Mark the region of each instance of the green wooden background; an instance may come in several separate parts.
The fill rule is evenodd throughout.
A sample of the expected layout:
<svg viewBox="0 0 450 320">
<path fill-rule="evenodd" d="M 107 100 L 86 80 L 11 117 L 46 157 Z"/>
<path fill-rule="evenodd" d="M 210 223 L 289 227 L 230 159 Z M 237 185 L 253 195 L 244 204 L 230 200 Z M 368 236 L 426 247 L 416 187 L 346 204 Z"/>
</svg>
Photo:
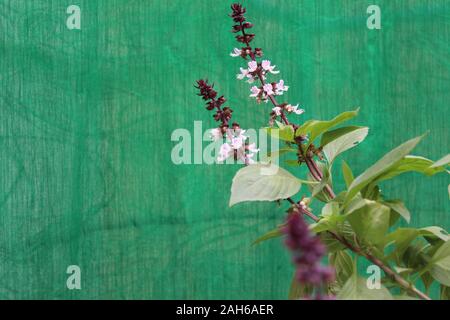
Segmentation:
<svg viewBox="0 0 450 320">
<path fill-rule="evenodd" d="M 177 0 L 0 0 L 0 298 L 66 298 L 216 298 L 285 298 L 292 271 L 288 255 L 278 240 L 251 248 L 251 241 L 283 220 L 284 212 L 273 204 L 244 204 L 228 209 L 229 186 L 238 166 L 176 165 L 171 163 L 171 132 L 178 127 L 193 130 L 193 120 L 202 120 L 205 129 L 214 125 L 192 86 L 196 78 L 209 77 L 227 97 L 242 127 L 261 127 L 267 123 L 268 106 L 256 104 L 248 99 L 248 86 L 234 79 L 242 61 L 228 56 L 235 43 L 230 32 L 229 1 Z M 449 151 L 450 55 L 450 0 L 362 0 L 346 1 L 324 0 L 245 1 L 257 36 L 255 42 L 278 67 L 291 89 L 287 96 L 291 102 L 301 102 L 307 112 L 304 118 L 330 118 L 338 113 L 361 106 L 358 123 L 371 127 L 371 133 L 364 143 L 344 156 L 358 174 L 393 146 L 430 129 L 429 137 L 417 149 L 417 153 L 436 160 Z M 412 224 L 418 226 L 440 225 L 450 230 L 448 177 L 423 178 L 413 174 L 383 186 L 383 191 L 392 198 L 404 198 L 412 214 Z M 65 9 L 72 4 L 80 5 L 82 12 L 82 30 L 67 30 Z M 66 289 L 66 268 L 74 263 L 82 269 L 82 291 Z M 366 10 L 369 4 L 378 4 L 382 11 L 382 30 L 367 30 Z"/>
</svg>

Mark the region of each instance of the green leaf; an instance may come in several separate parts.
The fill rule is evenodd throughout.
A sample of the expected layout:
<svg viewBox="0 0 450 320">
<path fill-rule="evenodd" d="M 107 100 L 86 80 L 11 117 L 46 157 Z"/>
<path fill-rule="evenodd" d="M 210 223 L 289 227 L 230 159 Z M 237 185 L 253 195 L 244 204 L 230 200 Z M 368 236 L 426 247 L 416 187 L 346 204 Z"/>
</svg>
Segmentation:
<svg viewBox="0 0 450 320">
<path fill-rule="evenodd" d="M 277 121 L 278 128 L 270 128 L 272 127 L 265 128 L 266 132 L 271 136 L 280 140 L 288 142 L 294 142 L 294 129 L 292 125 L 285 125 Z"/>
<path fill-rule="evenodd" d="M 342 161 L 342 171 L 345 182 L 347 188 L 350 186 L 354 179 L 354 176 L 351 169 L 348 164 L 344 161 Z"/>
<path fill-rule="evenodd" d="M 370 184 L 364 187 L 361 191 L 363 198 L 376 201 L 380 201 L 381 199 L 381 194 L 379 186 L 373 183 L 370 183 Z"/>
<path fill-rule="evenodd" d="M 317 163 L 317 164 L 321 172 L 323 173 L 323 177 L 320 182 L 316 181 L 313 177 L 311 173 L 308 173 L 309 180 L 307 181 L 314 181 L 317 183 L 313 185 L 314 186 L 309 188 L 311 192 L 311 197 L 315 198 L 321 201 L 326 203 L 332 200 L 329 196 L 324 190 L 325 186 L 328 185 L 332 186 L 331 185 L 332 182 L 329 168 L 327 164 L 320 162 Z"/>
<path fill-rule="evenodd" d="M 310 229 L 316 233 L 318 233 L 331 230 L 335 231 L 339 223 L 345 222 L 345 216 L 339 214 L 339 207 L 338 203 L 334 202 L 328 202 L 322 209 L 322 216 L 320 220 L 316 223 L 310 225 Z"/>
<path fill-rule="evenodd" d="M 421 140 L 424 136 L 420 136 L 410 140 L 404 143 L 398 147 L 394 149 L 388 153 L 382 158 L 353 181 L 348 190 L 344 204 L 346 204 L 361 190 L 379 176 L 398 164 L 404 157 L 410 153 Z"/>
<path fill-rule="evenodd" d="M 231 190 L 231 195 L 229 205 L 232 206 L 238 203 L 248 201 L 273 201 L 282 199 L 286 199 L 296 194 L 300 189 L 301 185 L 301 181 L 289 172 L 275 165 L 254 164 L 243 168 L 238 171 L 233 179 Z"/>
<path fill-rule="evenodd" d="M 368 200 L 364 200 L 366 205 L 346 215 L 348 220 L 353 229 L 360 239 L 364 240 L 372 244 L 378 244 L 383 242 L 384 236 L 387 232 L 389 227 L 390 210 L 389 207 L 383 205 L 377 202 Z"/>
<path fill-rule="evenodd" d="M 269 153 L 268 152 L 268 156 L 272 159 L 280 157 L 282 155 L 289 153 L 293 153 L 297 152 L 297 149 L 288 147 L 284 147 L 286 148 L 281 148 L 277 150 L 273 151 Z"/>
<path fill-rule="evenodd" d="M 405 251 L 401 259 L 405 267 L 414 269 L 419 270 L 426 267 L 429 261 L 429 257 L 424 253 L 426 246 L 421 243 L 415 242 L 408 246 L 408 247 Z"/>
<path fill-rule="evenodd" d="M 434 163 L 431 167 L 432 168 L 434 168 L 446 166 L 450 163 L 450 154 L 448 154 L 442 158 Z"/>
<path fill-rule="evenodd" d="M 351 214 L 352 212 L 365 206 L 366 204 L 366 199 L 365 199 L 360 195 L 362 194 L 357 194 L 350 202 L 346 208 L 345 207 L 344 213 L 347 215 Z"/>
<path fill-rule="evenodd" d="M 402 257 L 404 253 L 408 247 L 419 235 L 419 231 L 415 229 L 409 228 L 399 228 L 386 236 L 384 240 L 384 246 L 391 245 L 395 246 L 389 255 L 387 259 L 395 259 L 395 261 L 400 262 Z"/>
<path fill-rule="evenodd" d="M 407 209 L 402 201 L 398 200 L 389 200 L 385 201 L 382 201 L 381 203 L 387 206 L 392 210 L 397 213 L 404 218 L 407 223 L 410 223 L 410 213 L 408 209 Z"/>
<path fill-rule="evenodd" d="M 385 172 L 378 177 L 377 177 L 376 181 L 379 182 L 393 178 L 404 173 L 411 172 L 415 172 L 423 174 L 427 176 L 432 176 L 438 173 L 445 171 L 445 169 L 441 166 L 433 167 L 433 161 L 423 157 L 409 155 L 404 157 L 400 162 Z"/>
<path fill-rule="evenodd" d="M 339 241 L 334 238 L 330 233 L 326 232 L 322 232 L 318 234 L 320 235 L 321 241 L 327 248 L 328 253 L 331 253 L 343 250 L 347 248 Z"/>
<path fill-rule="evenodd" d="M 323 149 L 323 151 L 330 165 L 335 159 L 338 155 L 354 147 L 364 140 L 367 135 L 369 130 L 366 126 L 362 128 L 358 129 L 348 133 L 340 137 L 326 145 Z"/>
<path fill-rule="evenodd" d="M 322 134 L 320 145 L 322 147 L 344 135 L 353 131 L 364 128 L 365 127 L 357 126 L 347 126 L 345 127 L 344 127 L 328 131 Z"/>
<path fill-rule="evenodd" d="M 430 226 L 432 227 L 428 227 L 419 229 L 420 234 L 425 236 L 428 235 L 433 235 L 442 240 L 445 242 L 449 241 L 450 239 L 450 237 L 447 231 L 440 227 L 436 226 Z"/>
<path fill-rule="evenodd" d="M 439 248 L 433 256 L 430 262 L 431 267 L 429 271 L 435 280 L 446 286 L 450 286 L 450 241 L 447 241 Z"/>
<path fill-rule="evenodd" d="M 331 128 L 337 125 L 354 117 L 358 114 L 359 108 L 358 110 L 345 112 L 337 116 L 333 119 L 328 121 L 324 121 L 312 120 L 306 122 L 295 132 L 295 136 L 305 135 L 309 134 L 309 143 L 312 143 L 319 136 L 323 133 L 327 131 Z"/>
<path fill-rule="evenodd" d="M 266 233 L 257 239 L 252 243 L 252 245 L 256 245 L 267 240 L 273 239 L 279 237 L 281 237 L 283 234 L 281 227 L 278 227 Z"/>
<path fill-rule="evenodd" d="M 339 285 L 343 286 L 346 282 L 355 272 L 354 267 L 354 263 L 352 258 L 350 254 L 343 250 L 330 254 L 329 263 L 334 266 L 336 273 L 336 279 Z"/>
<path fill-rule="evenodd" d="M 355 271 L 353 274 L 347 281 L 337 296 L 337 299 L 344 300 L 392 300 L 393 298 L 388 289 L 383 286 L 379 289 L 369 289 L 367 285 L 367 280 L 363 278 L 358 276 Z"/>
</svg>

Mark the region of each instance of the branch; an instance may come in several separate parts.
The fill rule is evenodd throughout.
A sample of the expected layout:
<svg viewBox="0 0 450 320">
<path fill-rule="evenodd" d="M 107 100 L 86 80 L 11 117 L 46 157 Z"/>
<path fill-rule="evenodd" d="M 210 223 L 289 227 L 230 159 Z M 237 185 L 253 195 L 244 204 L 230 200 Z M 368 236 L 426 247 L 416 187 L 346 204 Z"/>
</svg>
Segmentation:
<svg viewBox="0 0 450 320">
<path fill-rule="evenodd" d="M 388 266 L 379 259 L 370 254 L 365 252 L 360 248 L 355 246 L 348 242 L 345 238 L 338 234 L 332 231 L 326 231 L 330 234 L 349 249 L 358 255 L 362 256 L 376 265 L 381 269 L 392 279 L 405 289 L 425 300 L 431 300 L 431 298 L 419 290 L 413 285 L 408 282 L 399 275 Z M 286 199 L 289 203 L 294 205 L 298 208 L 300 212 L 306 215 L 316 222 L 321 220 L 311 212 L 305 209 L 290 198 Z"/>
</svg>

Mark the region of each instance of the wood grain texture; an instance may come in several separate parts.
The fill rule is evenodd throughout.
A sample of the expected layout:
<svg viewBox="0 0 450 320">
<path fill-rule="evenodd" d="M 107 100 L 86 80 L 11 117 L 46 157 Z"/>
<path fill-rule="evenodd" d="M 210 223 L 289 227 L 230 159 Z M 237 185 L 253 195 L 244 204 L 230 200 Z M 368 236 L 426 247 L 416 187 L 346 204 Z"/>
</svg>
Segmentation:
<svg viewBox="0 0 450 320">
<path fill-rule="evenodd" d="M 171 132 L 178 127 L 193 130 L 193 120 L 202 120 L 205 128 L 213 126 L 212 119 L 195 95 L 194 80 L 207 76 L 228 99 L 242 127 L 260 127 L 267 123 L 268 105 L 257 105 L 248 99 L 248 85 L 234 81 L 242 62 L 227 55 L 235 45 L 230 32 L 229 1 L 76 0 L 82 11 L 82 30 L 66 29 L 66 8 L 74 1 L 56 0 L 0 0 L 0 298 L 54 299 L 107 298 L 181 298 L 239 299 L 244 298 L 286 298 L 292 270 L 288 254 L 277 240 L 251 248 L 252 241 L 281 222 L 285 213 L 275 205 L 263 203 L 227 207 L 231 180 L 238 167 L 197 165 L 177 166 L 171 163 Z M 449 152 L 450 51 L 450 1 L 412 0 L 376 0 L 382 9 L 382 31 L 371 31 L 366 28 L 366 7 L 374 1 L 246 0 L 249 20 L 255 24 L 256 43 L 282 72 L 282 76 L 291 88 L 287 96 L 292 103 L 300 102 L 306 110 L 305 118 L 330 118 L 343 111 L 362 107 L 357 123 L 372 128 L 364 144 L 343 156 L 355 172 L 359 173 L 390 149 L 408 139 L 430 130 L 428 137 L 417 149 L 417 153 L 435 160 Z M 383 185 L 383 191 L 392 198 L 403 198 L 412 213 L 412 224 L 416 226 L 438 225 L 450 229 L 449 204 L 447 190 L 448 176 L 427 179 L 413 174 Z M 82 291 L 69 291 L 66 287 L 66 267 L 73 263 L 82 268 Z"/>
</svg>

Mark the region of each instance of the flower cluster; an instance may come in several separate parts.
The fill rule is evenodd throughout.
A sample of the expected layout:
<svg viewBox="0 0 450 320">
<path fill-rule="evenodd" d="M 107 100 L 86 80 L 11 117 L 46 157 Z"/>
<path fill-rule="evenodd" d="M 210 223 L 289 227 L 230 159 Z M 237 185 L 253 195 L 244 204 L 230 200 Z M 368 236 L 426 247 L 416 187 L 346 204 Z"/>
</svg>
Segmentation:
<svg viewBox="0 0 450 320">
<path fill-rule="evenodd" d="M 299 208 L 293 207 L 287 219 L 286 225 L 283 231 L 287 235 L 285 242 L 286 246 L 293 252 L 293 261 L 297 268 L 296 275 L 296 280 L 305 285 L 309 285 L 318 288 L 326 289 L 326 285 L 334 281 L 334 272 L 333 268 L 321 265 L 321 260 L 327 250 L 320 241 L 319 236 L 313 236 L 310 232 L 307 224 L 304 220 Z M 322 299 L 327 297 L 321 295 L 320 292 L 316 292 L 316 299 Z M 306 205 L 302 201 L 299 205 L 302 209 L 306 209 Z"/>
<path fill-rule="evenodd" d="M 231 6 L 232 12 L 231 16 L 236 24 L 233 26 L 232 33 L 242 33 L 236 37 L 237 41 L 245 44 L 246 46 L 240 49 L 235 47 L 230 54 L 233 57 L 241 57 L 247 60 L 249 57 L 250 60 L 245 68 L 241 67 L 236 79 L 245 80 L 249 83 L 253 83 L 259 79 L 260 85 L 253 85 L 250 89 L 250 96 L 256 99 L 259 104 L 262 101 L 267 102 L 270 100 L 274 103 L 275 107 L 272 114 L 271 123 L 279 116 L 284 117 L 284 113 L 289 113 L 302 114 L 304 111 L 297 106 L 293 106 L 289 104 L 278 105 L 273 96 L 281 96 L 290 88 L 285 85 L 284 79 L 277 82 L 266 82 L 268 74 L 278 74 L 279 70 L 275 70 L 276 66 L 272 64 L 270 60 L 263 60 L 259 63 L 256 59 L 263 56 L 261 48 L 252 49 L 250 42 L 254 39 L 255 35 L 246 32 L 254 26 L 251 23 L 247 22 L 245 17 L 246 9 L 240 4 L 234 4 Z"/>
<path fill-rule="evenodd" d="M 206 102 L 206 109 L 210 111 L 215 110 L 214 120 L 221 123 L 217 128 L 211 130 L 211 138 L 215 141 L 226 139 L 226 141 L 221 145 L 217 160 L 222 162 L 233 156 L 235 161 L 239 160 L 246 164 L 250 164 L 254 163 L 253 156 L 259 151 L 254 143 L 250 144 L 245 143 L 248 137 L 244 135 L 245 130 L 241 129 L 238 123 L 235 122 L 231 124 L 231 129 L 229 123 L 232 117 L 233 110 L 228 107 L 222 107 L 226 101 L 223 95 L 217 98 L 218 94 L 214 89 L 214 86 L 209 84 L 207 80 L 198 80 L 196 87 L 199 91 L 198 95 L 202 97 Z"/>
<path fill-rule="evenodd" d="M 225 134 L 225 135 L 222 135 L 219 129 L 215 129 L 211 130 L 212 139 L 216 141 L 223 138 L 225 136 L 226 142 L 222 144 L 220 148 L 219 153 L 217 160 L 220 162 L 222 162 L 229 158 L 233 156 L 235 160 L 239 160 L 246 164 L 252 164 L 256 162 L 251 158 L 260 150 L 256 148 L 256 143 L 247 144 L 246 141 L 249 137 L 245 135 L 246 130 L 241 129 L 238 124 L 234 123 L 232 129 L 228 129 Z"/>
<path fill-rule="evenodd" d="M 247 64 L 247 68 L 240 68 L 240 72 L 241 73 L 237 74 L 237 79 L 242 80 L 246 79 L 248 83 L 253 83 L 260 78 L 262 86 L 252 86 L 251 91 L 250 97 L 255 97 L 258 102 L 263 101 L 267 102 L 270 95 L 271 96 L 276 96 L 283 95 L 284 92 L 288 91 L 289 87 L 285 85 L 284 80 L 280 80 L 279 82 L 266 83 L 267 75 L 269 73 L 274 74 L 278 74 L 279 70 L 275 70 L 276 66 L 272 65 L 269 60 L 264 60 L 260 63 L 254 60 L 252 60 Z M 238 50 L 236 47 L 234 51 Z"/>
</svg>

